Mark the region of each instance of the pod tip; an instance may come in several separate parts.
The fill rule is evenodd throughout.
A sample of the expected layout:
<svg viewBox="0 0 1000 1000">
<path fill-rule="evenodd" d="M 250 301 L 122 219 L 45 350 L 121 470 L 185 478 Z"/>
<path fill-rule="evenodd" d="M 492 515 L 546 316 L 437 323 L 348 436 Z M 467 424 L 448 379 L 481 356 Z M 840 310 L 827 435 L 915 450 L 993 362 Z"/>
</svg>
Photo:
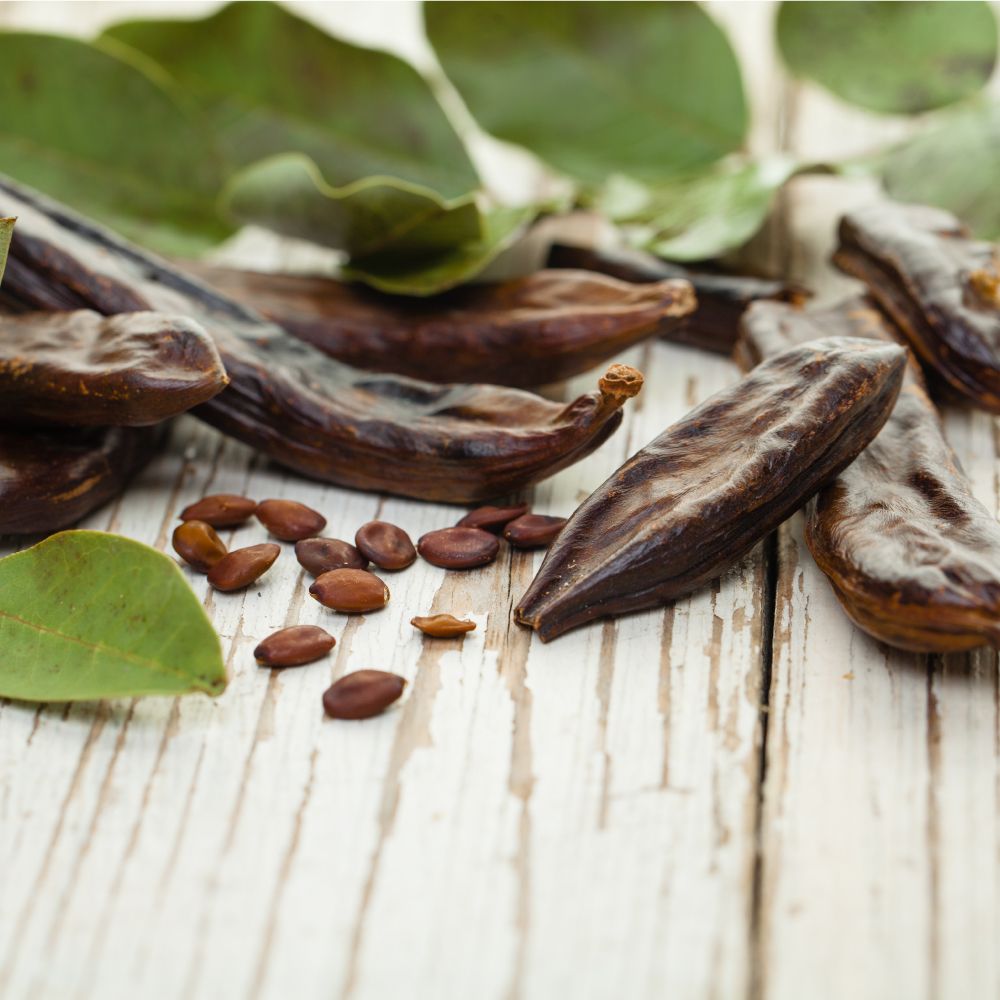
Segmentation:
<svg viewBox="0 0 1000 1000">
<path fill-rule="evenodd" d="M 632 398 L 638 394 L 643 386 L 644 378 L 639 371 L 629 366 L 621 364 L 613 364 L 601 378 L 599 382 L 599 389 L 603 397 L 608 401 L 619 405 L 626 400 Z"/>
</svg>

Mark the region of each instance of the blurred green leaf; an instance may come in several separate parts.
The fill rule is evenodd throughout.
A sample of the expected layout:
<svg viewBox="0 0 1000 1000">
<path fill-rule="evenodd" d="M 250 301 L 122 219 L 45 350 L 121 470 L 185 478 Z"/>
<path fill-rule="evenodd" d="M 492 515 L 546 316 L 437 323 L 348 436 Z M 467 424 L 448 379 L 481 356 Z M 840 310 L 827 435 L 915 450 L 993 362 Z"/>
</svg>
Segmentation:
<svg viewBox="0 0 1000 1000">
<path fill-rule="evenodd" d="M 495 136 L 527 147 L 552 166 L 592 186 L 600 186 L 611 173 L 623 173 L 649 183 L 706 166 L 741 146 L 748 121 L 738 64 L 723 32 L 696 3 L 614 2 L 575 3 L 433 2 L 424 4 L 428 34 L 444 68 L 481 126 Z"/>
<path fill-rule="evenodd" d="M 887 113 L 917 113 L 951 104 L 979 91 L 991 76 L 997 56 L 997 26 L 993 12 L 987 2 L 940 2 L 933 0 L 922 2 L 828 2 L 816 0 L 812 2 L 784 2 L 779 9 L 777 23 L 778 41 L 783 58 L 793 74 L 816 81 L 842 99 L 873 111 Z"/>
<path fill-rule="evenodd" d="M 984 103 L 940 116 L 933 125 L 890 152 L 885 158 L 883 178 L 887 191 L 898 200 L 931 204 L 952 211 L 983 238 L 1000 241 L 1000 191 L 996 182 L 1000 174 L 1000 105 Z"/>
<path fill-rule="evenodd" d="M 474 279 L 502 252 L 514 243 L 538 212 L 534 207 L 498 208 L 483 214 L 483 232 L 480 238 L 422 258 L 412 256 L 401 257 L 388 253 L 365 258 L 352 259 L 350 266 L 342 270 L 346 278 L 362 281 L 382 291 L 400 295 L 423 296 L 435 294 Z"/>
<path fill-rule="evenodd" d="M 226 236 L 229 231 L 215 213 L 215 201 L 222 175 L 210 139 L 139 63 L 113 51 L 70 38 L 24 33 L 1 33 L 0 38 L 0 163 L 5 172 L 73 205 L 136 240 L 163 252 L 195 255 Z"/>
<path fill-rule="evenodd" d="M 758 231 L 768 215 L 776 192 L 798 168 L 794 160 L 784 157 L 775 157 L 757 161 L 731 157 L 710 171 L 648 187 L 623 177 L 611 178 L 595 204 L 614 220 L 627 227 L 630 241 L 663 258 L 680 261 L 703 260 L 718 256 L 744 244 Z"/>
<path fill-rule="evenodd" d="M 0 218 L 0 282 L 2 280 L 7 258 L 10 243 L 15 222 L 15 218 Z"/>
<path fill-rule="evenodd" d="M 425 80 L 410 65 L 393 55 L 340 41 L 273 2 L 232 3 L 201 20 L 155 20 L 123 22 L 108 29 L 106 35 L 140 51 L 164 68 L 206 115 L 232 165 L 245 166 L 277 153 L 298 152 L 311 157 L 330 186 L 341 186 L 371 176 L 387 175 L 431 189 L 447 199 L 467 194 L 478 186 L 479 180 L 463 146 Z"/>
</svg>

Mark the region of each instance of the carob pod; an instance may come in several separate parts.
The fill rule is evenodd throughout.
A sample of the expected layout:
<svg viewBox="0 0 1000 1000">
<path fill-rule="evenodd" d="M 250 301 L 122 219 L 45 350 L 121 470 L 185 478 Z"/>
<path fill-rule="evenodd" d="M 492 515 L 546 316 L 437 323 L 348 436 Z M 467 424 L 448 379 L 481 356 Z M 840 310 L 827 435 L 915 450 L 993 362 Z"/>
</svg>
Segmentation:
<svg viewBox="0 0 1000 1000">
<path fill-rule="evenodd" d="M 894 647 L 923 652 L 947 652 L 1000 643 L 1000 523 L 975 497 L 944 435 L 940 418 L 923 385 L 919 370 L 911 363 L 891 416 L 871 444 L 809 503 L 806 509 L 806 543 L 850 618 L 863 630 Z M 823 310 L 804 311 L 775 303 L 755 303 L 744 316 L 741 355 L 749 364 L 827 331 L 891 341 L 896 334 L 870 300 L 857 296 Z"/>
<path fill-rule="evenodd" d="M 164 427 L 120 427 L 75 429 L 18 430 L 0 427 L 0 534 L 26 534 L 52 532 L 71 526 L 121 492 L 135 474 L 143 468 L 158 451 L 166 436 Z"/>
<path fill-rule="evenodd" d="M 969 238 L 961 224 L 951 213 L 930 207 L 881 202 L 846 214 L 839 225 L 840 243 L 833 260 L 842 270 L 864 281 L 871 296 L 892 319 L 920 360 L 965 399 L 988 411 L 1000 414 L 1000 278 L 995 245 Z"/>
<path fill-rule="evenodd" d="M 482 385 L 433 385 L 392 375 L 361 372 L 326 356 L 249 310 L 37 193 L 0 176 L 0 207 L 20 216 L 0 300 L 15 306 L 46 309 L 92 308 L 104 313 L 149 309 L 189 315 L 206 328 L 215 341 L 230 379 L 229 387 L 193 412 L 220 430 L 261 450 L 275 461 L 304 474 L 344 486 L 445 502 L 474 502 L 510 494 L 571 464 L 597 448 L 621 424 L 621 406 L 641 388 L 641 376 L 632 369 L 615 364 L 601 380 L 599 390 L 562 405 L 519 390 Z"/>
<path fill-rule="evenodd" d="M 25 424 L 42 422 L 72 426 L 149 425 L 172 418 L 211 398 L 223 389 L 228 381 L 219 355 L 209 335 L 196 323 L 184 317 L 141 312 L 109 316 L 86 309 L 60 313 L 37 312 L 0 317 L 0 420 Z"/>
<path fill-rule="evenodd" d="M 829 338 L 791 349 L 761 364 L 737 384 L 713 396 L 631 458 L 579 507 L 553 542 L 539 572 L 515 610 L 515 619 L 548 640 L 592 619 L 652 607 L 688 593 L 720 575 L 848 465 L 882 427 L 900 390 L 907 354 L 899 346 L 849 338 Z"/>
<path fill-rule="evenodd" d="M 805 289 L 778 281 L 720 271 L 695 271 L 638 250 L 625 248 L 603 249 L 557 244 L 550 248 L 547 267 L 591 270 L 628 282 L 643 283 L 682 279 L 692 284 L 697 302 L 696 309 L 682 321 L 662 324 L 655 332 L 666 339 L 721 354 L 729 354 L 738 338 L 739 321 L 746 307 L 753 301 L 767 299 L 796 303 L 805 301 L 810 295 Z"/>
<path fill-rule="evenodd" d="M 433 382 L 483 382 L 524 388 L 568 378 L 596 366 L 659 330 L 670 330 L 695 309 L 695 296 L 688 281 L 668 279 L 648 284 L 631 284 L 588 271 L 545 270 L 505 282 L 468 285 L 434 297 L 419 299 L 392 296 L 327 277 L 266 273 L 186 263 L 186 268 L 222 293 L 257 310 L 328 355 L 362 369 L 400 374 Z"/>
</svg>

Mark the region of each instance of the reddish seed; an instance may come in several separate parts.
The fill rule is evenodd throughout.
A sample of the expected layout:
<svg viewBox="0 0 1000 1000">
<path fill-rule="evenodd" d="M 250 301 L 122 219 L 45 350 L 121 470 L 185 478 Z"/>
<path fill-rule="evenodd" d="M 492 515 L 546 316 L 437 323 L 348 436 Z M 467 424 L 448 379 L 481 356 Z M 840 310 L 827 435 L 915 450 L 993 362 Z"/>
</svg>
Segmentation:
<svg viewBox="0 0 1000 1000">
<path fill-rule="evenodd" d="M 235 550 L 229 553 L 208 572 L 208 581 L 215 589 L 228 592 L 241 589 L 254 582 L 269 569 L 280 553 L 280 546 L 274 543 L 264 543 Z"/>
<path fill-rule="evenodd" d="M 526 514 L 510 522 L 504 530 L 503 537 L 514 547 L 525 549 L 547 547 L 556 537 L 566 522 L 567 518 L 533 514 Z"/>
<path fill-rule="evenodd" d="M 335 645 L 335 638 L 319 626 L 301 625 L 286 628 L 273 633 L 261 642 L 254 650 L 254 657 L 261 664 L 273 667 L 290 667 L 310 663 L 327 654 Z"/>
<path fill-rule="evenodd" d="M 295 553 L 298 561 L 313 577 L 335 569 L 343 568 L 366 569 L 369 561 L 352 545 L 340 539 L 322 538 L 310 538 L 296 542 Z"/>
<path fill-rule="evenodd" d="M 459 619 L 450 614 L 440 613 L 429 616 L 419 616 L 411 619 L 411 624 L 424 633 L 433 637 L 450 638 L 460 636 L 475 629 L 477 625 L 472 621 Z"/>
<path fill-rule="evenodd" d="M 385 607 L 390 597 L 389 589 L 381 579 L 368 571 L 344 568 L 330 571 L 319 576 L 310 587 L 310 593 L 318 602 L 331 609 L 346 613 L 363 613 L 378 610 Z"/>
<path fill-rule="evenodd" d="M 238 526 L 244 523 L 256 512 L 257 505 L 255 501 L 242 496 L 230 494 L 216 494 L 207 496 L 186 507 L 179 516 L 182 521 L 198 520 L 217 528 Z"/>
<path fill-rule="evenodd" d="M 202 521 L 190 520 L 183 523 L 174 530 L 172 537 L 172 545 L 177 554 L 194 569 L 205 574 L 227 554 L 227 548 L 212 526 Z"/>
<path fill-rule="evenodd" d="M 372 521 L 363 525 L 356 533 L 355 544 L 362 555 L 380 568 L 395 571 L 406 568 L 415 561 L 417 553 L 408 534 L 396 525 L 382 521 Z"/>
<path fill-rule="evenodd" d="M 528 512 L 528 505 L 501 507 L 487 505 L 472 510 L 457 522 L 456 527 L 472 527 L 493 532 L 499 532 L 510 521 Z"/>
<path fill-rule="evenodd" d="M 418 543 L 418 551 L 422 557 L 433 565 L 448 569 L 467 569 L 486 565 L 495 559 L 499 550 L 499 539 L 494 535 L 482 529 L 457 526 L 430 532 L 421 537 Z"/>
<path fill-rule="evenodd" d="M 256 516 L 272 535 L 284 541 L 296 541 L 318 535 L 326 525 L 326 519 L 316 511 L 296 501 L 269 499 L 261 502 L 257 507 Z"/>
<path fill-rule="evenodd" d="M 407 681 L 398 675 L 378 670 L 360 670 L 341 677 L 324 693 L 322 699 L 324 710 L 329 717 L 339 719 L 365 719 L 381 713 L 401 696 Z"/>
</svg>

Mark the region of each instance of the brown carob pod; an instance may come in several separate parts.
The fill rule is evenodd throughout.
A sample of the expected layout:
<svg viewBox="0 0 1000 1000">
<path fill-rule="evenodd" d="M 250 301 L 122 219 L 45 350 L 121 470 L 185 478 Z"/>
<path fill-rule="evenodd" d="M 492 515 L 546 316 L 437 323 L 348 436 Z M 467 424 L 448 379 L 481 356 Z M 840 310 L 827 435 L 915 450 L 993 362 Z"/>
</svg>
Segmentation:
<svg viewBox="0 0 1000 1000">
<path fill-rule="evenodd" d="M 561 380 L 593 368 L 657 331 L 673 329 L 695 308 L 695 296 L 687 281 L 669 279 L 647 284 L 631 284 L 589 271 L 544 270 L 501 283 L 475 283 L 430 298 L 399 298 L 327 277 L 254 272 L 187 264 L 193 273 L 231 298 L 261 312 L 287 330 L 327 354 L 362 369 L 395 373 L 434 382 L 486 382 L 500 385 L 528 387 Z"/>
<path fill-rule="evenodd" d="M 367 522 L 358 529 L 355 536 L 355 546 L 361 555 L 383 570 L 398 571 L 410 566 L 416 559 L 418 553 L 409 536 L 404 530 L 393 524 L 378 520 Z"/>
<path fill-rule="evenodd" d="M 106 428 L 27 430 L 0 427 L 0 534 L 30 534 L 56 531 L 71 526 L 121 492 L 132 478 L 155 456 L 166 437 L 165 425 L 142 428 L 118 427 Z"/>
<path fill-rule="evenodd" d="M 193 569 L 202 573 L 208 573 L 227 553 L 227 548 L 212 526 L 205 522 L 194 520 L 189 520 L 184 522 L 175 529 L 172 536 L 172 546 L 177 554 Z"/>
<path fill-rule="evenodd" d="M 323 657 L 335 646 L 336 640 L 325 630 L 315 625 L 299 625 L 285 628 L 273 633 L 258 644 L 254 651 L 254 656 L 257 662 L 266 666 L 278 668 L 297 666 L 310 663 Z"/>
<path fill-rule="evenodd" d="M 217 590 L 228 592 L 245 588 L 253 583 L 271 567 L 280 554 L 280 546 L 275 543 L 262 543 L 231 551 L 211 568 L 207 575 L 208 582 Z"/>
<path fill-rule="evenodd" d="M 422 558 L 433 565 L 443 568 L 454 570 L 476 568 L 494 561 L 499 551 L 500 541 L 495 535 L 480 528 L 454 526 L 429 532 L 419 539 L 417 548 Z"/>
<path fill-rule="evenodd" d="M 295 552 L 297 560 L 304 569 L 315 577 L 334 569 L 349 568 L 364 570 L 370 563 L 351 543 L 338 539 L 316 537 L 302 540 L 296 543 Z"/>
<path fill-rule="evenodd" d="M 525 514 L 511 521 L 504 529 L 503 536 L 513 547 L 523 549 L 542 548 L 550 545 L 567 522 L 566 518 L 555 516 L 532 514 Z"/>
<path fill-rule="evenodd" d="M 459 619 L 449 613 L 439 613 L 428 616 L 418 616 L 411 619 L 411 624 L 426 635 L 441 638 L 451 638 L 460 637 L 476 628 L 475 622 L 468 620 Z"/>
<path fill-rule="evenodd" d="M 907 357 L 901 347 L 848 338 L 829 338 L 790 349 L 758 366 L 738 384 L 713 396 L 631 458 L 580 506 L 559 534 L 514 615 L 546 641 L 595 618 L 652 607 L 689 593 L 724 572 L 850 463 L 884 425 L 899 392 Z"/>
<path fill-rule="evenodd" d="M 1000 275 L 995 244 L 970 239 L 961 224 L 951 213 L 929 207 L 880 202 L 844 215 L 840 225 L 840 243 L 833 260 L 841 269 L 865 282 L 872 298 L 889 315 L 919 359 L 965 399 L 986 410 L 1000 414 Z"/>
<path fill-rule="evenodd" d="M 975 497 L 944 435 L 940 417 L 926 392 L 916 365 L 910 365 L 891 415 L 873 442 L 806 507 L 806 543 L 848 615 L 859 627 L 881 641 L 908 650 L 941 653 L 1000 643 L 1000 523 Z M 772 303 L 757 303 L 748 310 L 743 322 L 744 355 L 751 363 L 813 337 L 823 329 L 890 341 L 897 334 L 870 301 L 857 296 L 828 309 L 804 311 Z"/>
<path fill-rule="evenodd" d="M 259 502 L 254 515 L 271 535 L 285 541 L 296 542 L 319 534 L 326 525 L 326 518 L 320 513 L 297 501 L 282 499 L 270 499 Z"/>
<path fill-rule="evenodd" d="M 200 520 L 217 528 L 236 527 L 246 522 L 256 511 L 257 503 L 249 498 L 233 494 L 215 494 L 206 496 L 184 508 L 179 516 L 181 520 Z"/>
<path fill-rule="evenodd" d="M 633 283 L 659 282 L 669 279 L 689 281 L 693 288 L 697 302 L 696 309 L 682 320 L 663 324 L 654 332 L 668 340 L 723 354 L 730 353 L 738 337 L 739 321 L 746 307 L 753 301 L 768 300 L 802 303 L 810 294 L 800 287 L 773 280 L 712 270 L 691 270 L 641 251 L 627 248 L 601 249 L 558 244 L 551 247 L 547 264 L 549 268 L 587 269 Z"/>
<path fill-rule="evenodd" d="M 298 472 L 344 486 L 445 502 L 476 502 L 513 493 L 572 464 L 599 446 L 620 425 L 622 404 L 640 390 L 641 375 L 617 364 L 600 380 L 599 390 L 562 405 L 519 390 L 485 385 L 433 385 L 393 375 L 362 372 L 331 359 L 247 309 L 41 195 L 0 176 L 0 210 L 19 216 L 0 299 L 10 307 L 56 310 L 86 307 L 107 314 L 145 309 L 188 315 L 210 332 L 230 378 L 229 387 L 194 411 L 195 415 Z"/>
<path fill-rule="evenodd" d="M 0 317 L 0 421 L 20 423 L 52 423 L 70 426 L 143 426 L 157 423 L 183 413 L 220 392 L 228 381 L 218 353 L 208 333 L 189 318 L 142 311 L 108 317 L 88 309 L 62 313 L 36 312 Z"/>
<path fill-rule="evenodd" d="M 527 513 L 529 509 L 528 505 L 518 505 L 502 507 L 487 505 L 472 510 L 455 523 L 459 527 L 473 527 L 494 532 L 500 532 L 510 521 Z"/>
<path fill-rule="evenodd" d="M 404 678 L 392 673 L 370 669 L 356 671 L 339 678 L 322 696 L 324 711 L 330 718 L 351 720 L 368 718 L 379 714 L 401 697 L 407 682 Z"/>
</svg>

